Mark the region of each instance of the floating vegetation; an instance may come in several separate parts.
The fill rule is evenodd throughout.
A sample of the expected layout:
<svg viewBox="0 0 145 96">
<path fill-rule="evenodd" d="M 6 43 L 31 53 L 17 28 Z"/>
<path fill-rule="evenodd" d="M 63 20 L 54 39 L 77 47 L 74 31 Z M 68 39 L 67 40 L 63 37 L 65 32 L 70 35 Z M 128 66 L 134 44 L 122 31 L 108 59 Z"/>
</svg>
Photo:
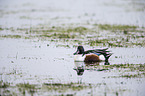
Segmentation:
<svg viewBox="0 0 145 96">
<path fill-rule="evenodd" d="M 31 31 L 36 33 L 37 32 L 41 32 L 46 33 L 53 32 L 66 33 L 77 32 L 82 33 L 83 32 L 87 32 L 89 29 L 85 27 L 79 26 L 81 27 L 59 27 L 55 26 L 49 27 L 42 27 L 38 26 L 30 29 L 33 29 Z"/>
<path fill-rule="evenodd" d="M 109 76 L 106 78 L 140 78 L 145 77 L 145 73 L 141 73 L 133 74 L 126 73 L 126 74 L 118 76 Z"/>
<path fill-rule="evenodd" d="M 64 38 L 65 40 L 65 38 L 68 39 L 73 38 L 71 39 L 75 38 L 75 35 L 73 34 L 69 34 L 65 33 L 67 34 L 61 33 L 62 34 L 58 33 L 53 33 L 55 34 L 47 35 L 49 34 L 39 35 L 42 37 L 49 37 L 62 39 Z"/>
<path fill-rule="evenodd" d="M 136 70 L 139 71 L 144 71 L 145 73 L 145 64 L 114 64 L 112 65 L 99 65 L 95 67 L 99 67 L 98 66 L 100 67 L 112 69 L 115 68 L 121 68 L 125 69 L 128 68 L 132 71 Z"/>
<path fill-rule="evenodd" d="M 73 93 L 77 91 L 79 91 L 87 89 L 92 88 L 92 85 L 91 84 L 87 84 L 81 83 L 82 84 L 78 83 L 74 83 L 70 82 L 72 83 L 64 83 L 66 84 L 60 83 L 44 83 L 41 85 L 37 85 L 26 83 L 20 83 L 15 85 L 17 86 L 13 86 L 7 85 L 9 86 L 4 85 L 1 87 L 0 88 L 10 88 L 10 87 L 14 89 L 15 88 L 19 89 L 17 90 L 19 91 L 15 93 L 14 90 L 9 90 L 11 91 L 7 90 L 8 91 L 10 92 L 3 91 L 3 94 L 8 95 L 17 94 L 22 95 L 26 95 L 31 94 L 29 95 L 40 94 L 38 95 L 45 93 L 54 92 L 59 93 L 61 94 L 66 92 L 67 91 L 71 91 Z M 1 81 L 0 83 L 1 85 Z"/>
<path fill-rule="evenodd" d="M 118 69 L 114 72 L 116 72 L 117 70 L 120 75 L 116 76 L 109 76 L 106 78 L 121 78 L 119 77 L 126 78 L 140 78 L 145 77 L 145 64 L 115 64 L 113 65 L 94 65 L 88 66 L 87 64 L 86 69 L 86 70 L 90 70 L 103 71 L 107 71 L 107 70 L 111 72 L 113 72 L 112 69 Z"/>
<path fill-rule="evenodd" d="M 45 88 L 52 91 L 52 90 L 61 91 L 59 92 L 64 91 L 70 90 L 77 91 L 75 90 L 79 91 L 82 90 L 86 88 L 91 88 L 91 87 L 90 83 L 89 85 L 84 84 L 74 83 L 71 82 L 71 83 L 64 84 L 60 83 L 44 83 L 43 86 Z"/>
<path fill-rule="evenodd" d="M 102 39 L 91 40 L 87 40 L 89 41 L 85 44 L 89 44 L 91 46 L 102 46 L 117 47 L 129 47 L 134 45 L 137 46 L 145 46 L 145 44 L 143 40 L 142 43 L 140 41 L 136 41 L 136 42 L 131 41 L 132 39 L 131 38 L 133 37 L 125 37 L 127 38 L 121 37 L 116 38 L 118 37 L 114 38 Z"/>
<path fill-rule="evenodd" d="M 71 44 L 81 43 L 85 45 L 95 46 L 112 47 L 124 47 L 141 46 L 141 47 L 145 46 L 144 40 L 145 34 L 145 28 L 139 28 L 138 26 L 122 25 L 118 25 L 100 24 L 94 24 L 95 27 L 89 28 L 83 26 L 75 27 L 70 25 L 66 26 L 61 26 L 63 27 L 57 26 L 52 26 L 40 25 L 28 28 L 16 28 L 10 27 L 12 28 L 6 28 L 2 30 L 10 30 L 13 32 L 20 34 L 21 35 L 1 35 L 0 37 L 5 38 L 16 38 L 33 39 L 37 38 L 40 40 L 48 40 L 51 42 L 68 42 Z M 99 30 L 100 29 L 102 30 Z"/>
<path fill-rule="evenodd" d="M 9 95 L 19 94 L 20 95 L 29 95 L 39 94 L 47 93 L 51 94 L 51 92 L 54 92 L 58 94 L 68 94 L 69 90 L 73 96 L 77 90 L 77 92 L 84 90 L 87 90 L 93 88 L 97 88 L 101 86 L 106 86 L 106 83 L 102 82 L 104 83 L 89 84 L 91 83 L 76 83 L 72 82 L 68 83 L 42 83 L 42 85 L 36 85 L 28 83 L 19 83 L 14 87 L 15 86 L 10 86 L 10 83 L 5 83 L 7 82 L 0 81 L 0 88 L 13 88 L 13 89 L 17 88 L 19 90 L 16 93 L 11 90 L 2 91 L 2 94 Z M 141 78 L 145 77 L 145 64 L 122 64 L 106 65 L 102 65 L 97 64 L 93 65 L 86 65 L 86 69 L 84 70 L 89 70 L 93 69 L 93 71 L 99 71 L 97 72 L 104 71 L 113 73 L 114 72 L 118 74 L 119 75 L 112 76 L 112 75 L 104 77 L 103 78 L 103 79 L 108 78 L 128 78 L 126 79 L 133 78 Z M 91 69 L 89 68 L 90 66 L 91 68 Z M 114 69 L 116 70 L 113 70 Z"/>
<path fill-rule="evenodd" d="M 8 88 L 10 85 L 11 84 L 7 82 L 3 82 L 3 80 L 1 80 L 0 83 L 0 88 Z"/>
<path fill-rule="evenodd" d="M 119 76 L 119 77 L 132 78 L 141 78 L 143 76 L 141 75 L 145 75 L 141 73 L 142 74 L 128 74 Z"/>
<path fill-rule="evenodd" d="M 59 36 L 59 38 L 75 38 L 75 35 L 65 34 L 58 34 Z"/>
<path fill-rule="evenodd" d="M 17 84 L 17 86 L 22 88 L 29 89 L 34 89 L 36 85 L 32 85 L 28 83 L 23 83 L 25 84 L 19 83 L 21 84 Z"/>
<path fill-rule="evenodd" d="M 108 39 L 102 39 L 98 40 L 99 39 L 95 40 L 89 40 L 88 43 L 90 46 L 99 46 L 97 45 L 101 44 L 105 45 L 108 41 Z"/>
<path fill-rule="evenodd" d="M 36 88 L 36 85 L 31 84 L 27 83 L 23 83 L 25 84 L 21 83 L 16 85 L 21 93 L 24 95 L 25 95 L 26 91 L 27 91 L 32 94 L 34 94 L 37 90 L 39 88 Z"/>
<path fill-rule="evenodd" d="M 67 29 L 67 32 L 84 32 L 90 29 L 88 29 L 88 28 L 80 26 L 81 27 L 71 28 Z"/>
<path fill-rule="evenodd" d="M 2 31 L 4 29 L 0 27 L 0 31 Z"/>
<path fill-rule="evenodd" d="M 123 31 L 125 32 L 123 33 L 127 33 L 127 30 L 134 30 L 138 27 L 137 26 L 123 25 L 117 25 L 103 24 L 94 24 L 94 25 L 99 27 L 100 29 L 105 30 L 118 31 L 118 30 Z"/>
<path fill-rule="evenodd" d="M 94 68 L 99 68 L 97 67 L 101 68 L 99 67 L 107 69 L 106 68 L 108 69 L 119 68 L 125 68 L 123 69 L 128 68 L 136 68 L 134 69 L 138 70 L 138 68 L 144 68 L 145 70 L 144 66 L 145 68 L 145 65 L 143 64 L 118 64 L 108 65 L 104 65 L 94 64 L 90 64 L 92 65 L 90 66 L 94 66 Z M 89 66 L 91 65 L 89 64 L 86 65 Z"/>
<path fill-rule="evenodd" d="M 56 47 L 61 47 L 70 48 L 70 46 L 68 45 L 64 45 L 58 44 L 60 45 L 56 45 Z"/>
<path fill-rule="evenodd" d="M 20 19 L 33 19 L 31 17 L 25 16 L 20 16 Z"/>
<path fill-rule="evenodd" d="M 19 35 L 4 35 L 0 37 L 7 38 L 21 38 L 21 36 Z"/>
</svg>

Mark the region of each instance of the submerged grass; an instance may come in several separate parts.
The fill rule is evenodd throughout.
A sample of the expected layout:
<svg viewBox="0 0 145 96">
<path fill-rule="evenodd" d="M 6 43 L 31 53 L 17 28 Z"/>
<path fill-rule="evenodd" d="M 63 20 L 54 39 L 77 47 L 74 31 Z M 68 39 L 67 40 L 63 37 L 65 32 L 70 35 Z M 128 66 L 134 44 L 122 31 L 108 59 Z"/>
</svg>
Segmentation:
<svg viewBox="0 0 145 96">
<path fill-rule="evenodd" d="M 66 33 L 77 32 L 82 33 L 83 32 L 87 32 L 89 29 L 85 27 L 81 26 L 77 27 L 59 27 L 55 26 L 49 27 L 43 27 L 45 26 L 41 27 L 39 26 L 35 28 L 32 28 L 31 32 L 41 32 L 45 33 L 50 32 L 55 32 Z"/>
<path fill-rule="evenodd" d="M 124 31 L 124 33 L 127 33 L 127 30 L 134 30 L 138 27 L 137 26 L 125 25 L 117 25 L 103 24 L 94 24 L 94 25 L 99 27 L 100 29 L 105 30 L 109 30 L 116 31 L 121 30 L 119 31 Z"/>
<path fill-rule="evenodd" d="M 0 31 L 4 30 L 4 29 L 0 27 Z"/>
<path fill-rule="evenodd" d="M 16 85 L 18 88 L 20 93 L 21 91 L 21 94 L 26 95 L 26 91 L 32 95 L 36 92 L 37 92 L 37 89 L 39 89 L 35 87 L 37 86 L 32 84 L 27 83 L 23 83 L 25 84 L 21 83 Z"/>
<path fill-rule="evenodd" d="M 137 46 L 141 46 L 141 47 L 145 46 L 145 43 L 143 42 L 145 42 L 142 37 L 139 37 L 139 38 L 127 36 L 128 37 L 117 37 L 117 35 L 115 39 L 115 37 L 113 38 L 102 39 L 88 40 L 89 41 L 85 43 L 88 45 L 93 46 L 101 46 L 116 47 L 124 47 Z M 137 41 L 138 38 L 140 41 Z"/>
<path fill-rule="evenodd" d="M 17 87 L 28 89 L 34 89 L 36 85 L 32 85 L 28 83 L 23 83 L 25 84 L 21 83 L 16 85 L 19 86 Z"/>
<path fill-rule="evenodd" d="M 0 83 L 0 88 L 8 88 L 10 85 L 11 84 L 7 82 L 3 82 L 3 80 L 1 80 Z"/>
<path fill-rule="evenodd" d="M 78 83 L 74 83 L 72 82 L 70 83 L 44 83 L 41 85 L 37 85 L 26 83 L 22 83 L 16 84 L 16 86 L 14 87 L 13 85 L 13 87 L 9 85 L 9 86 L 4 85 L 1 87 L 7 88 L 11 88 L 9 87 L 14 88 L 16 88 L 19 90 L 16 92 L 12 92 L 15 90 L 10 90 L 8 94 L 6 91 L 3 91 L 3 94 L 8 95 L 15 95 L 13 94 L 22 95 L 29 95 L 33 96 L 35 94 L 39 95 L 45 93 L 49 93 L 54 92 L 58 94 L 60 94 L 58 93 L 62 94 L 67 92 L 67 95 L 69 91 L 70 91 L 72 95 L 77 91 L 79 91 L 84 90 L 88 88 L 92 88 L 92 85 L 91 84 L 87 84 L 81 83 L 82 84 Z M 1 85 L 1 81 L 0 83 Z M 7 87 L 4 87 L 5 86 Z"/>
<path fill-rule="evenodd" d="M 136 71 L 136 70 L 141 72 L 145 72 L 145 64 L 116 64 L 112 65 L 100 65 L 98 66 L 106 69 L 107 68 L 108 69 L 119 68 L 126 69 L 130 69 L 132 71 Z M 98 67 L 97 65 L 96 68 Z"/>
<path fill-rule="evenodd" d="M 76 83 L 71 83 L 73 82 L 65 84 L 59 83 L 45 83 L 43 84 L 43 88 L 44 88 L 51 91 L 53 90 L 61 92 L 62 91 L 72 90 L 75 91 L 77 90 L 78 91 L 88 88 L 92 87 L 91 86 L 91 85 L 82 84 Z"/>
<path fill-rule="evenodd" d="M 64 94 L 64 93 L 68 94 L 68 92 L 71 92 L 71 95 L 74 95 L 76 91 L 77 92 L 84 90 L 87 90 L 93 88 L 97 88 L 95 87 L 101 88 L 98 86 L 104 85 L 102 84 L 106 85 L 106 83 L 99 83 L 95 84 L 85 83 L 76 83 L 72 82 L 68 83 L 42 83 L 42 85 L 36 85 L 28 83 L 19 83 L 14 87 L 10 86 L 10 83 L 5 82 L 1 81 L 0 82 L 0 89 L 3 88 L 17 88 L 18 90 L 18 92 L 14 92 L 11 90 L 2 91 L 2 94 L 9 95 L 16 95 L 14 94 L 23 95 L 32 95 L 32 96 L 36 94 L 37 95 L 39 95 L 45 93 L 49 93 L 54 92 L 58 94 Z M 140 78 L 144 78 L 145 76 L 145 64 L 122 64 L 106 65 L 100 65 L 96 63 L 95 65 L 91 65 L 92 68 L 93 66 L 95 70 L 96 68 L 96 71 L 102 71 L 113 72 L 112 69 L 115 69 L 115 71 L 113 71 L 119 75 L 103 77 L 103 79 L 108 78 Z M 86 68 L 90 66 L 89 64 L 86 64 Z"/>
<path fill-rule="evenodd" d="M 90 29 L 88 29 L 88 28 L 80 26 L 80 27 L 71 28 L 67 29 L 67 32 L 84 32 Z"/>
<path fill-rule="evenodd" d="M 55 38 L 59 38 L 60 39 L 65 38 L 63 39 L 68 39 L 73 38 L 71 39 L 75 38 L 75 35 L 74 34 L 62 33 L 56 33 L 52 34 L 48 35 L 50 34 L 46 34 L 40 35 L 42 37 L 46 37 L 51 38 L 49 37 Z"/>
<path fill-rule="evenodd" d="M 93 70 L 102 71 L 107 71 L 107 70 L 111 72 L 113 72 L 113 69 L 116 69 L 114 71 L 119 73 L 121 75 L 115 76 L 109 76 L 106 78 L 121 78 L 119 77 L 126 78 L 140 78 L 145 77 L 145 64 L 116 64 L 112 65 L 93 65 L 91 67 L 93 66 Z M 91 66 L 87 66 L 88 68 L 87 69 Z"/>
<path fill-rule="evenodd" d="M 81 26 L 75 27 L 70 25 L 64 26 L 63 24 L 60 28 L 60 26 L 53 26 L 39 25 L 34 27 L 28 28 L 6 28 L 2 30 L 9 30 L 16 33 L 18 33 L 21 35 L 1 35 L 0 37 L 3 38 L 20 38 L 29 39 L 33 39 L 37 38 L 41 40 L 48 40 L 51 42 L 68 42 L 67 45 L 69 43 L 74 46 L 78 43 L 80 43 L 80 42 L 84 45 L 96 46 L 111 47 L 126 47 L 139 46 L 144 47 L 145 45 L 144 41 L 145 33 L 145 28 L 139 28 L 138 26 L 122 25 L 118 25 L 100 24 L 94 24 L 94 27 L 87 27 Z M 102 30 L 99 30 L 100 29 Z"/>
<path fill-rule="evenodd" d="M 0 37 L 7 38 L 21 38 L 21 35 L 3 35 Z"/>
</svg>

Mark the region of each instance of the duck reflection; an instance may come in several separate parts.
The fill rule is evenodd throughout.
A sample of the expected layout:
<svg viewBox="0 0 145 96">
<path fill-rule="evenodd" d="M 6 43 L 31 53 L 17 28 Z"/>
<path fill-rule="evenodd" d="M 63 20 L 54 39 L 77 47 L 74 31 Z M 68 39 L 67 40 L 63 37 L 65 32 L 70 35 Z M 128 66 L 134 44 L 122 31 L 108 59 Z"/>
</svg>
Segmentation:
<svg viewBox="0 0 145 96">
<path fill-rule="evenodd" d="M 105 62 L 104 65 L 110 65 L 110 63 L 109 62 Z"/>
<path fill-rule="evenodd" d="M 87 66 L 100 65 L 110 65 L 110 63 L 108 62 L 100 62 L 92 63 L 78 62 L 74 62 L 75 65 L 74 70 L 76 70 L 78 76 L 84 75 L 83 74 L 85 70 L 86 65 Z"/>
<path fill-rule="evenodd" d="M 74 70 L 76 70 L 78 76 L 79 74 L 79 76 L 83 75 L 85 68 L 85 63 L 83 62 L 75 62 L 75 66 Z"/>
</svg>

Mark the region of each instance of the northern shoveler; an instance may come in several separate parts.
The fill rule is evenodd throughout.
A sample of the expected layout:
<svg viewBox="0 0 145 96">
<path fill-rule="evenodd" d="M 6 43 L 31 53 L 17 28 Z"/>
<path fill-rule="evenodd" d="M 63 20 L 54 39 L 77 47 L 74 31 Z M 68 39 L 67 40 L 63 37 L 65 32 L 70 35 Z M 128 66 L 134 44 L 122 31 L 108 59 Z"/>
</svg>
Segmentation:
<svg viewBox="0 0 145 96">
<path fill-rule="evenodd" d="M 74 54 L 74 60 L 77 61 L 92 62 L 96 62 L 103 61 L 108 62 L 109 57 L 113 54 L 109 52 L 111 51 L 107 51 L 108 48 L 103 49 L 99 49 L 89 50 L 85 51 L 83 46 L 78 46 L 77 50 Z"/>
</svg>

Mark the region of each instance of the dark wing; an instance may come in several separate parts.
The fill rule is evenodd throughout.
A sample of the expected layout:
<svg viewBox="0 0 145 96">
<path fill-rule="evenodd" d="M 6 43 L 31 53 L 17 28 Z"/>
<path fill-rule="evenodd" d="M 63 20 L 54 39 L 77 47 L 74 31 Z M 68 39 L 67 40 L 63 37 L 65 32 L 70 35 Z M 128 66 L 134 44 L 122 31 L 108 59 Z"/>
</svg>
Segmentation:
<svg viewBox="0 0 145 96">
<path fill-rule="evenodd" d="M 104 48 L 106 49 L 100 49 L 88 50 L 83 53 L 83 57 L 85 54 L 94 53 L 98 53 L 102 55 L 104 55 L 105 59 L 105 61 L 108 61 L 109 57 L 114 53 L 110 53 L 112 52 L 107 49 L 109 48 Z"/>
<path fill-rule="evenodd" d="M 97 53 L 104 52 L 102 53 L 107 52 L 111 52 L 106 50 L 109 48 L 104 48 L 106 49 L 100 49 L 88 50 L 83 53 L 83 55 L 91 53 Z"/>
</svg>

